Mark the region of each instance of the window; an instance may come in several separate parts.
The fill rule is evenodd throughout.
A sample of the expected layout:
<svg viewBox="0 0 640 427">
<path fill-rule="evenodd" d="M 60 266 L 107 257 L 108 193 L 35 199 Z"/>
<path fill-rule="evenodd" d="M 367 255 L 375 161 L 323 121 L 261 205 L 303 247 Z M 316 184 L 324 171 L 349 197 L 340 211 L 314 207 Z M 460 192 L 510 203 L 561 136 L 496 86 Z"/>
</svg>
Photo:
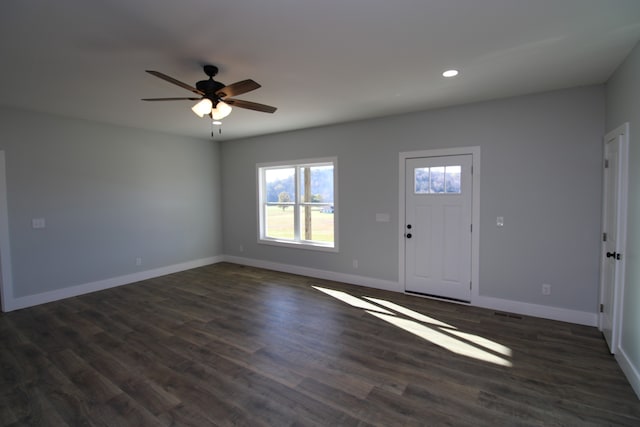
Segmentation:
<svg viewBox="0 0 640 427">
<path fill-rule="evenodd" d="M 461 165 L 449 165 L 447 166 L 424 167 L 414 169 L 414 194 L 461 194 Z"/>
<path fill-rule="evenodd" d="M 337 181 L 336 172 L 337 158 L 282 163 L 262 164 L 257 165 L 259 185 L 259 242 L 271 244 L 333 251 L 337 251 L 337 215 L 336 198 Z"/>
</svg>

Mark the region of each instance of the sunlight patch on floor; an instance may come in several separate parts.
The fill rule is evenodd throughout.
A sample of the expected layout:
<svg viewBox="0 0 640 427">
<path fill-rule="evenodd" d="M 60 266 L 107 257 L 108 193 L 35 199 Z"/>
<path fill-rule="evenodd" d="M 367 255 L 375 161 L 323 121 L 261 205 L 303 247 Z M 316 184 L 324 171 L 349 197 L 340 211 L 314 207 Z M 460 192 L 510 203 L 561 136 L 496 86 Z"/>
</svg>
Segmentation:
<svg viewBox="0 0 640 427">
<path fill-rule="evenodd" d="M 366 299 L 375 303 L 386 307 L 399 313 L 403 314 L 416 320 L 434 325 L 448 328 L 453 329 L 457 329 L 455 327 L 428 316 L 422 314 L 389 301 L 368 297 L 363 297 Z"/>
<path fill-rule="evenodd" d="M 501 366 L 512 367 L 512 362 L 508 359 L 512 357 L 512 350 L 508 347 L 496 342 L 472 333 L 464 332 L 451 325 L 397 304 L 386 300 L 369 297 L 358 298 L 345 292 L 316 286 L 311 286 L 315 289 L 357 308 L 363 309 L 369 314 L 451 352 L 456 354 Z"/>
<path fill-rule="evenodd" d="M 510 367 L 512 366 L 511 362 L 499 356 L 432 328 L 415 321 L 381 313 L 366 311 L 370 314 L 441 347 L 454 353 L 464 356 L 503 366 Z"/>
<path fill-rule="evenodd" d="M 333 297 L 355 307 L 365 309 L 363 310 L 375 311 L 388 314 L 393 314 L 393 313 L 385 309 L 353 296 L 349 294 L 342 291 L 334 290 L 316 286 L 312 286 L 313 288 Z"/>
<path fill-rule="evenodd" d="M 505 356 L 510 357 L 512 356 L 512 350 L 508 347 L 485 338 L 474 334 L 453 330 L 448 330 L 447 332 L 454 335 L 472 342 L 487 349 Z"/>
</svg>

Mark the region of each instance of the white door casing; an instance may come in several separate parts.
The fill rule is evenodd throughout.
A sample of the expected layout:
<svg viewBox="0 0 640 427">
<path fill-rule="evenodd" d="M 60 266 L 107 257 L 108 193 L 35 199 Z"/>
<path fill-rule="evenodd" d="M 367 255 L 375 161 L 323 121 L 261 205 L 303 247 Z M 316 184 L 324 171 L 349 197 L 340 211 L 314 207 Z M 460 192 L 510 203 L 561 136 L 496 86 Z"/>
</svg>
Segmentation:
<svg viewBox="0 0 640 427">
<path fill-rule="evenodd" d="M 7 196 L 5 158 L 5 152 L 0 150 L 0 298 L 2 307 L 2 311 L 9 311 L 12 307 L 10 306 L 13 300 L 12 283 L 11 264 L 9 234 Z"/>
<path fill-rule="evenodd" d="M 602 222 L 602 231 L 600 293 L 600 308 L 599 327 L 603 334 L 612 354 L 616 354 L 619 344 L 620 328 L 624 283 L 624 256 L 626 245 L 626 221 L 628 166 L 628 143 L 629 125 L 625 124 L 608 133 L 604 138 L 604 160 Z"/>
<path fill-rule="evenodd" d="M 472 154 L 460 155 L 407 158 L 405 165 L 405 252 L 405 291 L 415 293 L 467 302 L 471 302 L 471 261 L 472 249 L 471 245 L 472 201 Z M 444 188 L 450 184 L 445 177 L 456 177 L 455 171 L 459 171 L 458 179 L 450 179 L 451 188 Z M 432 179 L 429 184 L 425 179 Z"/>
</svg>

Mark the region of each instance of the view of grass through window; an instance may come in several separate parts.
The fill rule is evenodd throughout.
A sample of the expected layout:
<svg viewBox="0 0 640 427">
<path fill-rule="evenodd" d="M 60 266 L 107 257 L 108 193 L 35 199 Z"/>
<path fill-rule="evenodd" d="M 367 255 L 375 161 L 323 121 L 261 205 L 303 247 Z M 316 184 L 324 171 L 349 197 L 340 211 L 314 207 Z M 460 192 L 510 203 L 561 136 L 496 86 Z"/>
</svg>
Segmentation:
<svg viewBox="0 0 640 427">
<path fill-rule="evenodd" d="M 292 207 L 276 206 L 267 206 L 267 236 L 273 238 L 294 240 L 294 210 Z M 324 212 L 319 208 L 311 208 L 312 240 L 326 242 L 333 242 L 334 238 L 333 227 L 334 216 L 333 212 Z"/>
<path fill-rule="evenodd" d="M 259 168 L 262 178 L 261 199 L 262 211 L 261 224 L 261 236 L 263 240 L 293 241 L 307 244 L 333 247 L 335 238 L 334 173 L 334 167 L 333 162 L 329 163 L 318 163 Z"/>
</svg>

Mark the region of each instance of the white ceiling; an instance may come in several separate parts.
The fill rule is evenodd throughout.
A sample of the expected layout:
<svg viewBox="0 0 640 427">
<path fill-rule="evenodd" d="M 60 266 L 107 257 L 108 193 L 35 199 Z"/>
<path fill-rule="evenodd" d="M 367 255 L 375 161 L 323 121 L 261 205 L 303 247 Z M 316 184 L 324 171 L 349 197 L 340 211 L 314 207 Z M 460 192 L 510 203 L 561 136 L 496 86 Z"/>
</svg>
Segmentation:
<svg viewBox="0 0 640 427">
<path fill-rule="evenodd" d="M 193 101 L 143 103 L 139 98 L 193 96 L 189 92 L 143 72 L 147 69 L 156 70 L 192 85 L 206 77 L 200 67 L 208 62 L 221 68 L 216 80 L 228 84 L 251 77 L 264 87 L 237 97 L 279 107 L 274 115 L 236 108 L 224 121 L 222 140 L 251 136 L 537 92 L 605 82 L 640 38 L 640 0 L 179 0 L 1 0 L 0 9 L 0 105 L 196 137 L 210 137 L 210 120 L 197 118 L 190 110 Z M 444 79 L 440 74 L 449 67 L 462 70 L 456 79 Z"/>
</svg>

